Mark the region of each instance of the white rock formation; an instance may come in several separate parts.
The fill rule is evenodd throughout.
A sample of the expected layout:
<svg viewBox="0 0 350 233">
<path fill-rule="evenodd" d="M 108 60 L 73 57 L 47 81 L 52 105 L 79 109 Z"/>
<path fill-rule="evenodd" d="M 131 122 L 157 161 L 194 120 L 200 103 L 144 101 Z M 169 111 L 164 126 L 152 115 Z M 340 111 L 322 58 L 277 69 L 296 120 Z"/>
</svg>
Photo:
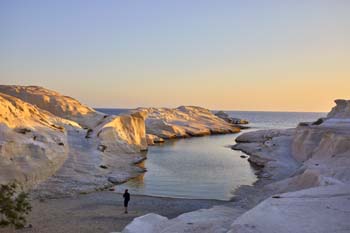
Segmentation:
<svg viewBox="0 0 350 233">
<path fill-rule="evenodd" d="M 245 211 L 239 208 L 235 209 L 223 206 L 215 206 L 210 209 L 203 209 L 196 211 L 183 214 L 173 219 L 169 220 L 162 216 L 153 213 L 142 216 L 132 221 L 121 233 L 176 233 L 182 232 L 201 233 L 226 233 L 230 228 L 232 222 L 232 218 L 238 217 L 240 215 Z"/>
<path fill-rule="evenodd" d="M 146 125 L 146 131 L 148 134 L 152 134 L 165 139 L 195 136 L 199 136 L 224 133 L 235 133 L 240 131 L 240 129 L 216 116 L 210 111 L 201 107 L 187 106 L 181 106 L 175 109 L 165 108 L 139 108 L 135 110 L 138 111 L 147 112 Z"/>
<path fill-rule="evenodd" d="M 155 228 L 163 222 L 168 220 L 168 218 L 155 214 L 151 213 L 140 217 L 138 217 L 133 220 L 133 224 L 130 224 L 126 226 L 122 232 L 123 233 L 133 233 L 140 232 L 140 229 L 142 229 L 142 232 L 145 233 L 152 233 L 156 230 Z"/>
<path fill-rule="evenodd" d="M 44 180 L 58 169 L 67 157 L 67 152 L 68 148 L 65 127 L 79 127 L 76 123 L 56 117 L 51 114 L 36 107 L 17 98 L 0 93 L 0 183 L 2 184 L 16 180 L 22 184 L 26 189 Z"/>
<path fill-rule="evenodd" d="M 37 86 L 26 86 L 4 85 L 0 85 L 0 92 L 16 97 L 24 101 L 32 104 L 57 116 L 74 121 L 78 123 L 83 127 L 92 128 L 96 126 L 103 118 L 104 114 L 97 112 L 91 108 L 84 105 L 75 99 L 71 97 L 62 95 L 57 92 Z"/>
<path fill-rule="evenodd" d="M 350 178 L 350 101 L 336 100 L 337 105 L 326 118 L 313 123 L 302 123 L 296 129 L 280 130 L 269 130 L 245 133 L 237 138 L 238 143 L 233 149 L 243 150 L 250 155 L 250 161 L 263 167 L 260 175 L 263 179 L 259 181 L 263 186 L 257 191 L 271 196 L 239 217 L 233 214 L 230 220 L 232 225 L 223 224 L 224 230 L 220 232 L 239 233 L 307 233 L 350 232 Z M 199 214 L 205 220 L 194 228 L 188 228 L 187 223 L 179 221 L 180 217 L 165 221 L 153 232 L 201 232 L 197 229 L 204 229 L 214 221 L 205 215 L 210 211 L 215 211 L 218 217 L 226 218 L 220 211 L 216 211 L 212 208 L 201 213 L 197 211 L 188 214 L 188 216 Z M 176 229 L 172 228 L 172 221 L 178 222 Z M 186 221 L 191 222 L 193 217 L 189 217 Z M 232 211 L 238 207 L 231 207 Z"/>
<path fill-rule="evenodd" d="M 269 198 L 251 210 L 247 212 L 232 223 L 231 230 L 227 233 L 292 233 L 296 232 L 301 233 L 331 233 L 329 232 L 345 233 L 350 232 L 349 214 L 350 206 L 350 186 L 338 185 L 332 185 L 302 190 L 300 191 L 287 193 L 279 195 L 278 198 Z"/>
<path fill-rule="evenodd" d="M 77 100 L 40 87 L 6 86 L 2 85 L 0 89 L 0 175 L 0 182 L 5 183 L 16 180 L 23 184 L 27 189 L 36 186 L 34 193 L 43 196 L 64 196 L 84 192 L 92 191 L 125 181 L 145 170 L 134 166 L 135 160 L 145 159 L 139 152 L 147 149 L 146 133 L 144 119 L 146 114 L 137 112 L 130 115 L 116 116 L 107 116 L 97 112 L 81 104 Z"/>
<path fill-rule="evenodd" d="M 147 150 L 148 145 L 147 144 L 145 122 L 145 113 L 141 112 L 136 112 L 130 115 L 112 116 L 108 117 L 104 122 L 94 129 L 94 132 L 96 132 L 96 136 L 101 140 L 101 145 L 106 146 L 105 151 L 112 151 L 117 152 L 119 151 L 129 153 L 133 153 L 142 151 Z"/>
</svg>

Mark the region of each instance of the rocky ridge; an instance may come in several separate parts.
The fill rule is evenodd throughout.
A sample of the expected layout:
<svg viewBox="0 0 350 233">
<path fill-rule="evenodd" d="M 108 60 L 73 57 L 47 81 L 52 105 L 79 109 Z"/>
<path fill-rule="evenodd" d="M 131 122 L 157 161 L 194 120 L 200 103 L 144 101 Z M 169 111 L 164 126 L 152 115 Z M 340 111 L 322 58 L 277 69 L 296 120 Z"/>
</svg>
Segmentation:
<svg viewBox="0 0 350 233">
<path fill-rule="evenodd" d="M 139 108 L 133 111 L 144 112 L 147 116 L 145 121 L 147 134 L 152 134 L 164 139 L 181 138 L 195 136 L 201 136 L 215 134 L 236 133 L 240 131 L 240 129 L 234 125 L 216 116 L 210 111 L 204 108 L 193 106 L 182 106 L 173 109 L 169 108 Z"/>
</svg>

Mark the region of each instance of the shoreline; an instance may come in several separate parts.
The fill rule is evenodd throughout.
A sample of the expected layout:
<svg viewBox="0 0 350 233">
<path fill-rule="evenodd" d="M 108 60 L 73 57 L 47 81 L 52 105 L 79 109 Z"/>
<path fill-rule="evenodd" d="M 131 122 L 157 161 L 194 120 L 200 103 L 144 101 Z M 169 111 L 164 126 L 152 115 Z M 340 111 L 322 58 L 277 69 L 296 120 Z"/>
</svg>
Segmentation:
<svg viewBox="0 0 350 233">
<path fill-rule="evenodd" d="M 27 225 L 31 224 L 32 227 L 27 227 L 20 230 L 0 229 L 0 233 L 8 233 L 12 232 L 21 233 L 45 233 L 49 232 L 62 233 L 74 233 L 79 232 L 94 233 L 119 232 L 136 217 L 152 212 L 171 218 L 176 217 L 181 214 L 197 210 L 210 208 L 216 205 L 220 205 L 227 204 L 227 201 L 211 200 L 189 199 L 162 197 L 156 197 L 141 195 L 132 195 L 129 207 L 129 214 L 124 214 L 123 201 L 122 195 L 118 193 L 110 191 L 102 191 L 86 194 L 81 194 L 74 197 L 39 200 L 32 200 L 33 211 L 29 214 Z"/>
<path fill-rule="evenodd" d="M 223 208 L 228 207 L 234 210 L 238 210 L 240 214 L 251 209 L 272 194 L 271 191 L 264 189 L 264 185 L 277 181 L 257 175 L 257 181 L 250 185 L 245 185 L 234 190 L 232 200 L 196 199 L 139 195 L 132 195 L 132 199 L 130 203 L 130 210 L 128 215 L 124 215 L 121 194 L 115 191 L 109 191 L 108 189 L 115 186 L 114 184 L 103 189 L 98 190 L 86 193 L 78 193 L 71 197 L 36 198 L 32 200 L 33 210 L 28 218 L 28 222 L 32 227 L 19 230 L 0 230 L 0 233 L 43 233 L 48 232 L 67 233 L 84 232 L 89 233 L 116 232 L 121 231 L 135 218 L 149 213 L 153 213 L 161 215 L 171 219 L 178 217 L 179 215 L 203 209 L 210 209 L 216 206 Z M 249 153 L 245 152 L 244 153 L 250 157 Z M 264 171 L 259 169 L 259 173 Z M 250 162 L 252 166 L 255 164 Z"/>
<path fill-rule="evenodd" d="M 121 194 L 115 191 L 109 191 L 109 188 L 114 187 L 114 184 L 99 190 L 83 193 L 78 193 L 72 196 L 64 197 L 39 198 L 32 196 L 33 211 L 28 218 L 28 224 L 32 224 L 32 228 L 27 228 L 20 230 L 16 230 L 11 232 L 28 233 L 61 232 L 63 233 L 78 232 L 96 233 L 120 231 L 135 218 L 152 212 L 170 218 L 174 218 L 182 214 L 203 209 L 209 209 L 215 206 L 239 207 L 247 210 L 253 207 L 249 204 L 260 200 L 261 193 L 254 192 L 259 189 L 263 178 L 259 178 L 256 182 L 250 186 L 240 187 L 233 192 L 233 196 L 230 200 L 198 199 L 141 195 L 132 195 L 130 210 L 128 215 L 124 215 Z M 0 233 L 10 232 L 12 231 L 0 231 Z M 83 213 L 88 209 L 89 213 Z M 101 218 L 101 220 L 96 221 L 97 218 Z M 174 141 L 180 139 L 170 139 Z M 90 206 L 94 206 L 92 211 Z M 74 207 L 74 211 L 70 209 Z M 85 227 L 93 225 L 92 227 Z"/>
</svg>

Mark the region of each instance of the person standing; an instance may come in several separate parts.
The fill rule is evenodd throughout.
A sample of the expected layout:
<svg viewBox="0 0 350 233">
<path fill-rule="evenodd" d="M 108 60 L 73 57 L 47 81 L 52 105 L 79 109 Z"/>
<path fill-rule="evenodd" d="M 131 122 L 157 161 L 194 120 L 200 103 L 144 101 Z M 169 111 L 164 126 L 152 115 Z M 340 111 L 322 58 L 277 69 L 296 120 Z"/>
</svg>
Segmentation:
<svg viewBox="0 0 350 233">
<path fill-rule="evenodd" d="M 130 200 L 130 195 L 127 188 L 126 190 L 125 188 L 125 191 L 123 195 L 124 200 L 124 204 L 125 212 L 123 213 L 127 214 L 128 212 L 128 203 Z"/>
</svg>

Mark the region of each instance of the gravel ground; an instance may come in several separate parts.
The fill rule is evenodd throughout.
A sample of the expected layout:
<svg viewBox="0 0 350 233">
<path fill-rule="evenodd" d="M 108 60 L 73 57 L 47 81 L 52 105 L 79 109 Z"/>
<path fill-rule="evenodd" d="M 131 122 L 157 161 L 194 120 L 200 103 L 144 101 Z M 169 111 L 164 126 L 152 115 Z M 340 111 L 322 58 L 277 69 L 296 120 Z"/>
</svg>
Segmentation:
<svg viewBox="0 0 350 233">
<path fill-rule="evenodd" d="M 203 208 L 209 208 L 215 205 L 224 204 L 228 202 L 213 200 L 198 200 L 140 196 L 132 195 L 129 205 L 129 213 L 124 215 L 123 201 L 122 194 L 108 191 L 102 191 L 70 198 L 54 199 L 49 199 L 42 201 L 36 200 L 32 201 L 33 209 L 28 218 L 28 223 L 33 227 L 20 230 L 1 229 L 0 233 L 12 233 L 10 232 L 22 233 L 104 233 L 121 231 L 124 227 L 136 217 L 151 212 L 165 216 L 169 218 L 173 218 L 183 213 L 192 211 Z"/>
</svg>

